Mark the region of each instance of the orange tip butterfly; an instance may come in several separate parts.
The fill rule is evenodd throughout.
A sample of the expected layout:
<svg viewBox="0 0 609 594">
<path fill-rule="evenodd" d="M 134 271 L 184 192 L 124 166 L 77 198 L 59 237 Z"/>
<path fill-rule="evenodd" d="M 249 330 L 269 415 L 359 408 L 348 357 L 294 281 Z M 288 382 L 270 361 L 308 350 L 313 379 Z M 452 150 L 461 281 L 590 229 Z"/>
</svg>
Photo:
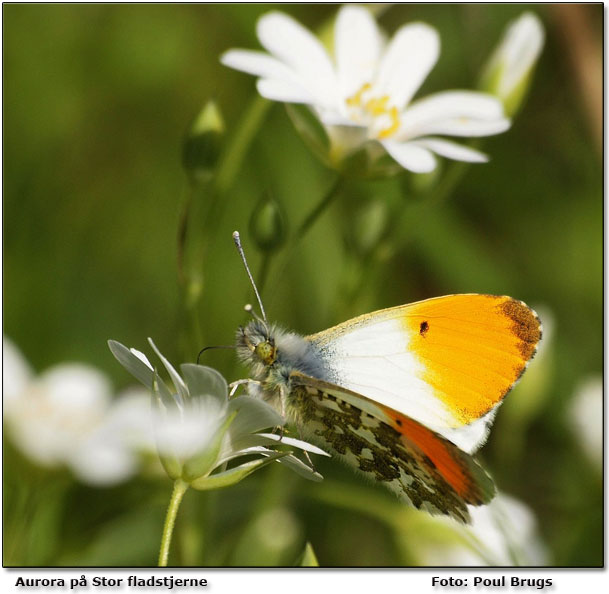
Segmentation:
<svg viewBox="0 0 609 594">
<path fill-rule="evenodd" d="M 487 504 L 495 494 L 494 482 L 472 456 L 485 441 L 499 405 L 524 372 L 542 336 L 541 323 L 535 312 L 522 302 L 506 296 L 472 294 L 450 295 L 385 309 L 360 316 L 306 338 L 269 324 L 237 234 L 234 239 L 259 302 L 262 318 L 256 318 L 237 331 L 237 354 L 251 369 L 252 379 L 247 382 L 249 392 L 271 402 L 303 435 L 365 475 L 387 486 L 401 499 L 433 514 L 444 514 L 466 523 L 470 520 L 467 506 Z"/>
</svg>

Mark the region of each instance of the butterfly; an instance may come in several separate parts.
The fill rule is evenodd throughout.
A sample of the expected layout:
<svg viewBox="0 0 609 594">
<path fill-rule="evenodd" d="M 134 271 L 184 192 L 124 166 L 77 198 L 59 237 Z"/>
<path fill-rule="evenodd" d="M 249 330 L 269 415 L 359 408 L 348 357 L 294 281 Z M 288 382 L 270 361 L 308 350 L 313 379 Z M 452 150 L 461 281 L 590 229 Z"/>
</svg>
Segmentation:
<svg viewBox="0 0 609 594">
<path fill-rule="evenodd" d="M 472 456 L 485 441 L 500 403 L 522 375 L 535 353 L 543 331 L 537 314 L 524 303 L 510 297 L 476 294 L 448 295 L 365 314 L 318 333 L 304 337 L 269 324 L 247 265 L 263 316 L 255 318 L 237 332 L 236 344 L 238 357 L 250 367 L 252 377 L 248 384 L 248 391 L 271 402 L 302 434 L 363 474 L 383 484 L 416 508 L 449 516 L 467 524 L 470 520 L 468 506 L 488 503 L 496 493 L 493 481 Z"/>
</svg>

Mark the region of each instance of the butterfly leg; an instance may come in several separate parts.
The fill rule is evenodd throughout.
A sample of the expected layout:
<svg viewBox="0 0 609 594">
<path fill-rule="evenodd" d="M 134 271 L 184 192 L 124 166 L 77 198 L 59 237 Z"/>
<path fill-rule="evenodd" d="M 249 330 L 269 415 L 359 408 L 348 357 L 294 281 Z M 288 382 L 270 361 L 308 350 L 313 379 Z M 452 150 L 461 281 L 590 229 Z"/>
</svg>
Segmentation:
<svg viewBox="0 0 609 594">
<path fill-rule="evenodd" d="M 242 385 L 250 386 L 254 385 L 260 388 L 262 383 L 256 380 L 248 379 L 241 379 L 230 383 L 229 386 L 230 389 L 229 398 L 232 398 L 236 392 L 238 388 Z"/>
<path fill-rule="evenodd" d="M 317 473 L 317 471 L 313 462 L 309 454 L 306 450 L 303 450 L 304 455 L 311 469 L 316 473 Z M 297 423 L 296 426 L 300 440 L 304 440 L 300 424 Z"/>
</svg>

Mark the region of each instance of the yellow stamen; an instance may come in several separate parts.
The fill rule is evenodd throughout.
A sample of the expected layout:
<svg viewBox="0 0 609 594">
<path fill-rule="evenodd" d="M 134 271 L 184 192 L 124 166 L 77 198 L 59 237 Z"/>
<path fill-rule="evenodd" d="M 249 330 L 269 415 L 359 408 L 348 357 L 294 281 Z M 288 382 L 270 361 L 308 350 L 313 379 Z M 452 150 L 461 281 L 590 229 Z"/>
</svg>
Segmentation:
<svg viewBox="0 0 609 594">
<path fill-rule="evenodd" d="M 383 115 L 387 110 L 386 106 L 389 100 L 389 96 L 385 96 L 379 99 L 374 98 L 369 100 L 365 105 L 365 109 L 369 112 L 374 116 Z"/>
<path fill-rule="evenodd" d="M 377 138 L 381 139 L 389 137 L 395 133 L 400 127 L 400 123 L 398 111 L 397 107 L 394 106 L 390 109 L 389 114 L 392 122 L 390 126 L 380 131 Z"/>
<path fill-rule="evenodd" d="M 353 107 L 360 106 L 362 99 L 362 95 L 371 88 L 371 83 L 365 83 L 360 89 L 359 91 L 352 96 L 346 99 L 347 106 Z"/>
</svg>

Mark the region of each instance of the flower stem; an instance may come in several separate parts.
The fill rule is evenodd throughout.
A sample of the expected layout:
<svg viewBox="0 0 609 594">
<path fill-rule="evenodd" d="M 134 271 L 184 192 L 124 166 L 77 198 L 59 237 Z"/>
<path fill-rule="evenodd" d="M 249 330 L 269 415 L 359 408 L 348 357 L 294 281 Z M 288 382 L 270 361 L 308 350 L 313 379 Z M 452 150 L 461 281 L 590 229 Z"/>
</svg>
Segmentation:
<svg viewBox="0 0 609 594">
<path fill-rule="evenodd" d="M 294 243 L 296 243 L 306 235 L 306 234 L 313 225 L 332 203 L 337 196 L 343 181 L 343 177 L 339 176 L 321 200 L 310 212 L 301 224 L 297 230 L 294 237 Z"/>
<path fill-rule="evenodd" d="M 270 268 L 270 264 L 273 256 L 273 254 L 269 252 L 263 252 L 262 260 L 257 279 L 257 284 L 260 292 L 262 292 L 266 283 L 268 277 L 268 273 Z"/>
<path fill-rule="evenodd" d="M 343 176 L 338 176 L 330 188 L 324 195 L 314 208 L 308 214 L 298 228 L 291 239 L 288 243 L 282 256 L 282 262 L 277 270 L 273 273 L 273 283 L 279 278 L 281 278 L 286 268 L 291 261 L 298 243 L 307 233 L 313 225 L 327 209 L 332 203 L 338 195 L 343 183 Z M 261 271 L 264 275 L 264 281 L 268 273 L 268 262 L 263 262 Z"/>
<path fill-rule="evenodd" d="M 175 482 L 167 512 L 163 530 L 158 565 L 160 567 L 166 567 L 168 562 L 169 550 L 177 513 L 183 497 L 188 487 L 187 483 L 178 478 Z"/>
<path fill-rule="evenodd" d="M 222 193 L 228 190 L 241 166 L 242 161 L 270 105 L 270 101 L 257 96 L 252 102 L 242 118 L 236 131 L 229 144 L 227 149 L 222 155 L 218 164 L 215 182 L 216 188 Z"/>
</svg>

